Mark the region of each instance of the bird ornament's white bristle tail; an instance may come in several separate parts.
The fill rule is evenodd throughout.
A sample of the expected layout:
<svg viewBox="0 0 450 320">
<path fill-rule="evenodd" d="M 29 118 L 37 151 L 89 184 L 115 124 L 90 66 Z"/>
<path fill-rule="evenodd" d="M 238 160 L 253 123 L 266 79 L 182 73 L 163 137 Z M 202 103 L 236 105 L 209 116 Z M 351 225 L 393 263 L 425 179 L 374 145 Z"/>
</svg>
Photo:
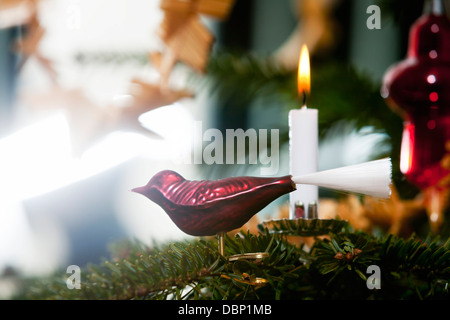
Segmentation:
<svg viewBox="0 0 450 320">
<path fill-rule="evenodd" d="M 307 174 L 300 176 L 292 177 L 292 181 L 296 184 L 301 184 L 314 185 L 325 188 L 361 194 L 381 198 L 389 198 L 391 193 L 390 184 L 391 186 L 392 166 L 390 157 L 384 159 L 376 160 L 354 165 Z"/>
</svg>

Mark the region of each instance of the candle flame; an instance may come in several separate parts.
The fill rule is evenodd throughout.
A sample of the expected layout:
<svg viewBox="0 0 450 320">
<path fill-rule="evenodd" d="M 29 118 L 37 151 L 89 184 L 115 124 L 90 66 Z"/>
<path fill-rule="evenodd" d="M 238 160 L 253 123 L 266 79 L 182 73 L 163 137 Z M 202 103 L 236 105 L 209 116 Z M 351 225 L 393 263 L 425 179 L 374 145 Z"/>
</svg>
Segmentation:
<svg viewBox="0 0 450 320">
<path fill-rule="evenodd" d="M 402 136 L 401 152 L 400 157 L 400 169 L 403 174 L 407 174 L 411 171 L 412 163 L 413 150 L 414 138 L 414 125 L 410 123 L 407 123 L 404 128 Z"/>
<path fill-rule="evenodd" d="M 310 66 L 309 53 L 308 49 L 306 45 L 303 45 L 301 49 L 299 60 L 298 75 L 298 92 L 300 96 L 302 95 L 306 95 L 310 93 Z"/>
</svg>

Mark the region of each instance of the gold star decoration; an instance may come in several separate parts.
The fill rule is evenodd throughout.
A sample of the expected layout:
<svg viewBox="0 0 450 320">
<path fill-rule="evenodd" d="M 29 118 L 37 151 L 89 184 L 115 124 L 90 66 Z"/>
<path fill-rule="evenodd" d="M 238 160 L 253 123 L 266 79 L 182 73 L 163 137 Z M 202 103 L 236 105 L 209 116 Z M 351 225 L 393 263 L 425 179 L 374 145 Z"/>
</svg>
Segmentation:
<svg viewBox="0 0 450 320">
<path fill-rule="evenodd" d="M 37 0 L 2 0 L 0 3 L 0 28 L 7 28 L 11 27 L 24 25 L 28 23 L 32 18 L 36 11 Z"/>
<path fill-rule="evenodd" d="M 222 20 L 227 17 L 235 0 L 162 0 L 160 6 L 164 13 L 164 17 L 159 30 L 158 34 L 166 46 L 165 51 L 162 56 L 161 67 L 162 83 L 166 83 L 168 75 L 174 64 L 178 61 L 182 62 L 191 67 L 196 71 L 204 74 L 214 37 L 211 33 L 200 20 L 200 14 L 202 14 Z"/>
</svg>

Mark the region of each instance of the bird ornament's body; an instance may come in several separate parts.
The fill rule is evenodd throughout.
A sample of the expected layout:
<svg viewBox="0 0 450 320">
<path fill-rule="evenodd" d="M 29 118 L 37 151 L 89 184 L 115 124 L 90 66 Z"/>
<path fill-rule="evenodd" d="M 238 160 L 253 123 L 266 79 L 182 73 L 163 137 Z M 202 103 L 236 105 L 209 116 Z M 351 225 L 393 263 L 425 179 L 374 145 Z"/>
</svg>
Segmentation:
<svg viewBox="0 0 450 320">
<path fill-rule="evenodd" d="M 146 185 L 131 190 L 145 196 L 160 206 L 183 232 L 195 236 L 208 236 L 237 229 L 246 223 L 250 218 L 276 199 L 283 195 L 295 191 L 296 187 L 290 176 L 276 177 L 231 177 L 218 180 L 210 180 L 190 181 L 185 179 L 175 171 L 165 170 L 154 175 Z"/>
</svg>

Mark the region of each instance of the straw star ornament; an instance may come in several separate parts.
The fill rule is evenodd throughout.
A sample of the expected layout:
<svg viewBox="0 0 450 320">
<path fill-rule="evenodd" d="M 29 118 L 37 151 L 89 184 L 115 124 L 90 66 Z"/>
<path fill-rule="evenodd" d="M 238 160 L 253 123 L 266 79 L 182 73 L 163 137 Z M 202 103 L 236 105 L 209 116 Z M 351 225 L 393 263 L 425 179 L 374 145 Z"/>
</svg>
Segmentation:
<svg viewBox="0 0 450 320">
<path fill-rule="evenodd" d="M 38 0 L 2 0 L 0 3 L 0 28 L 6 28 L 23 25 L 27 24 L 35 14 Z"/>
<path fill-rule="evenodd" d="M 227 17 L 234 3 L 234 0 L 162 0 L 160 6 L 164 13 L 164 17 L 159 30 L 158 34 L 161 39 L 166 45 L 166 52 L 163 53 L 160 69 L 163 77 L 167 77 L 174 64 L 178 61 L 182 62 L 191 67 L 197 72 L 201 73 L 205 72 L 211 47 L 215 37 L 211 33 L 200 20 L 200 14 L 202 14 L 222 20 Z"/>
</svg>

